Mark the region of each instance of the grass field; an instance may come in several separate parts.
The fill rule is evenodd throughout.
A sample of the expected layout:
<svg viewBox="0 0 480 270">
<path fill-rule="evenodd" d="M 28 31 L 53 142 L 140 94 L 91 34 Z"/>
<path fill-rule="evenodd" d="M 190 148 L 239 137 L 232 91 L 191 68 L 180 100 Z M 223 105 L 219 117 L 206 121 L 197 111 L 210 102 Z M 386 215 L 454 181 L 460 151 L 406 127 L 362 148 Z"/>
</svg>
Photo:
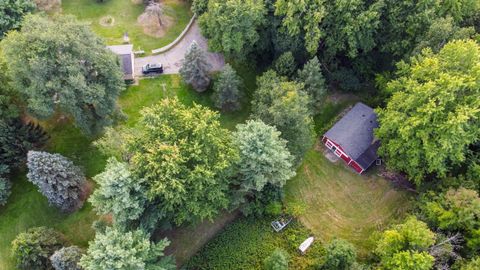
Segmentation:
<svg viewBox="0 0 480 270">
<path fill-rule="evenodd" d="M 94 32 L 103 37 L 108 45 L 123 44 L 123 34 L 127 32 L 133 45 L 135 50 L 144 50 L 148 55 L 151 50 L 165 46 L 171 42 L 182 32 L 192 16 L 189 5 L 185 0 L 166 0 L 162 1 L 169 9 L 165 12 L 176 20 L 162 38 L 151 37 L 143 32 L 142 26 L 137 23 L 137 19 L 143 12 L 145 7 L 142 1 L 122 0 L 106 0 L 101 3 L 95 0 L 62 0 L 62 9 L 64 14 L 72 14 L 82 21 L 89 23 Z M 101 25 L 100 20 L 106 16 L 111 16 L 114 20 L 113 25 L 109 26 L 105 26 Z"/>
<path fill-rule="evenodd" d="M 64 233 L 71 242 L 82 247 L 87 247 L 88 241 L 93 238 L 94 232 L 91 228 L 92 223 L 97 217 L 88 203 L 79 211 L 69 215 L 62 214 L 56 209 L 49 206 L 46 199 L 38 192 L 36 187 L 26 180 L 26 171 L 20 171 L 15 174 L 12 193 L 7 205 L 0 208 L 0 270 L 9 270 L 14 269 L 14 264 L 10 255 L 10 244 L 17 234 L 35 226 L 47 226 L 55 228 Z M 176 75 L 165 75 L 154 79 L 141 80 L 139 85 L 131 86 L 121 95 L 119 103 L 128 118 L 123 124 L 132 127 L 136 124 L 139 119 L 141 109 L 154 104 L 166 96 L 171 97 L 177 96 L 182 103 L 189 105 L 196 103 L 211 106 L 210 92 L 198 94 L 182 83 L 180 77 Z M 72 159 L 74 163 L 82 167 L 89 178 L 103 171 L 106 159 L 91 143 L 94 138 L 88 138 L 70 123 L 60 122 L 53 120 L 42 124 L 51 136 L 45 151 L 60 153 Z M 202 243 L 211 236 L 205 235 L 207 228 L 196 230 L 192 228 L 183 228 L 182 231 L 171 234 L 179 239 L 180 243 L 175 243 L 175 248 L 182 251 L 181 260 L 185 260 L 199 249 Z M 233 129 L 237 123 L 244 122 L 248 114 L 248 105 L 240 112 L 221 115 L 221 122 L 227 128 Z M 187 239 L 197 239 L 197 245 L 192 245 Z M 209 232 L 212 234 L 224 226 L 220 226 L 217 230 Z M 221 216 L 218 222 L 224 222 Z M 245 73 L 247 77 L 252 75 Z"/>
<path fill-rule="evenodd" d="M 325 157 L 322 152 L 313 149 L 307 153 L 302 165 L 297 172 L 297 176 L 287 182 L 286 189 L 286 200 L 303 201 L 307 207 L 307 211 L 301 218 L 302 223 L 310 229 L 320 239 L 325 242 L 329 241 L 335 237 L 343 238 L 351 242 L 357 247 L 360 257 L 365 258 L 375 245 L 371 237 L 375 231 L 384 229 L 388 225 L 403 218 L 410 207 L 410 195 L 403 191 L 395 190 L 388 181 L 375 175 L 374 169 L 364 175 L 359 175 L 344 166 L 341 160 L 334 164 Z"/>
</svg>

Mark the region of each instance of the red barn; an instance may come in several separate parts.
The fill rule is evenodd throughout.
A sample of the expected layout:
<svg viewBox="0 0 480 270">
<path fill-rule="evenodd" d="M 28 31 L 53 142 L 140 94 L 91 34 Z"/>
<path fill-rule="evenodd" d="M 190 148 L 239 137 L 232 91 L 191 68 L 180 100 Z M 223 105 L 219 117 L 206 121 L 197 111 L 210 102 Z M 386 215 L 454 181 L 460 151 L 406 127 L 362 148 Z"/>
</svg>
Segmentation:
<svg viewBox="0 0 480 270">
<path fill-rule="evenodd" d="M 373 109 L 362 103 L 358 103 L 329 130 L 323 136 L 322 141 L 328 149 L 330 149 L 337 156 L 341 158 L 358 173 L 360 174 L 370 167 L 377 158 L 377 151 L 380 145 L 380 141 L 374 139 L 373 130 L 378 127 L 377 117 Z"/>
</svg>

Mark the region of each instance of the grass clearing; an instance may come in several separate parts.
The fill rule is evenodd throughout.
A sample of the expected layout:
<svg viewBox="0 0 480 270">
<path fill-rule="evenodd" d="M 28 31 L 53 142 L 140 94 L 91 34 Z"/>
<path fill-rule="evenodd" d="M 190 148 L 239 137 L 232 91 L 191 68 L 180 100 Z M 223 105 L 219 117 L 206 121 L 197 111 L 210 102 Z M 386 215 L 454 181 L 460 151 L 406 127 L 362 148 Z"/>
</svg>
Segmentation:
<svg viewBox="0 0 480 270">
<path fill-rule="evenodd" d="M 144 33 L 142 26 L 137 22 L 137 18 L 144 12 L 145 7 L 142 1 L 124 0 L 107 0 L 100 2 L 93 0 L 63 0 L 62 5 L 63 13 L 75 15 L 79 19 L 89 24 L 94 32 L 103 37 L 108 45 L 114 45 L 123 44 L 123 36 L 126 31 L 135 50 L 144 50 L 146 54 L 150 54 L 151 50 L 165 46 L 174 40 L 184 29 L 188 23 L 192 15 L 189 4 L 183 0 L 166 0 L 162 1 L 168 8 L 167 14 L 174 18 L 174 23 L 166 32 L 164 36 L 160 38 L 150 36 Z M 111 26 L 101 24 L 101 20 L 107 18 L 113 18 L 113 22 Z"/>
<path fill-rule="evenodd" d="M 389 181 L 375 175 L 374 169 L 363 175 L 359 175 L 348 169 L 339 161 L 335 164 L 331 163 L 322 153 L 312 149 L 307 154 L 302 165 L 297 172 L 297 176 L 287 182 L 286 189 L 286 200 L 300 201 L 306 204 L 308 210 L 300 219 L 304 225 L 311 229 L 313 233 L 326 243 L 335 237 L 346 239 L 355 245 L 361 258 L 366 258 L 368 254 L 374 247 L 374 242 L 371 236 L 377 231 L 385 229 L 390 224 L 403 218 L 411 206 L 411 196 L 404 191 L 395 190 Z"/>
</svg>

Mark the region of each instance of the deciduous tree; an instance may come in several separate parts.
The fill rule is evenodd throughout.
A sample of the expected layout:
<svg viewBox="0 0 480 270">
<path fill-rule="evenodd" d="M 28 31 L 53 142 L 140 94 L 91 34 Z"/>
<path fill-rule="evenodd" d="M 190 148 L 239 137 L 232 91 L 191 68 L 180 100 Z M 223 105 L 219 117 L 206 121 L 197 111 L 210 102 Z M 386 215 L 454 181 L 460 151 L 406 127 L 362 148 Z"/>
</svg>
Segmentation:
<svg viewBox="0 0 480 270">
<path fill-rule="evenodd" d="M 210 83 L 211 78 L 210 77 L 209 70 L 211 69 L 211 65 L 207 61 L 205 53 L 199 46 L 195 41 L 193 41 L 186 53 L 179 71 L 184 81 L 188 84 L 192 85 L 193 88 L 198 91 L 201 92 L 205 91 L 208 87 Z"/>
<path fill-rule="evenodd" d="M 48 198 L 49 203 L 57 207 L 66 212 L 70 212 L 80 208 L 83 204 L 82 199 L 86 182 L 85 176 L 79 167 L 75 166 L 73 162 L 59 154 L 52 154 L 44 152 L 33 151 L 29 151 L 27 159 L 28 172 L 27 176 L 28 180 L 36 185 L 41 193 Z"/>
<path fill-rule="evenodd" d="M 143 134 L 131 143 L 133 155 L 131 162 L 138 177 L 145 179 L 148 189 L 149 199 L 159 201 L 157 208 L 152 210 L 164 214 L 168 219 L 179 225 L 185 222 L 190 222 L 214 217 L 220 210 L 228 205 L 227 191 L 230 183 L 229 174 L 232 166 L 238 158 L 238 151 L 233 145 L 230 132 L 220 126 L 219 114 L 199 105 L 188 108 L 176 99 L 165 99 L 159 103 L 142 111 L 141 127 Z"/>
<path fill-rule="evenodd" d="M 276 249 L 268 258 L 265 259 L 264 265 L 264 269 L 269 270 L 288 270 L 288 254 L 284 251 L 280 249 Z"/>
<path fill-rule="evenodd" d="M 107 270 L 116 269 L 120 270 L 141 269 L 151 269 L 172 270 L 177 268 L 170 257 L 165 257 L 163 251 L 170 244 L 167 239 L 162 240 L 155 244 L 149 240 L 149 236 L 140 230 L 130 231 L 126 232 L 114 227 L 109 227 L 103 232 L 97 232 L 94 240 L 89 243 L 89 247 L 85 255 L 81 258 L 80 265 L 86 270 Z"/>
<path fill-rule="evenodd" d="M 424 177 L 433 174 L 443 178 L 453 168 L 465 162 L 470 145 L 478 141 L 480 134 L 479 110 L 480 104 L 480 47 L 475 41 L 453 41 L 446 45 L 437 55 L 426 49 L 421 57 L 412 58 L 410 63 L 402 63 L 398 72 L 399 78 L 390 82 L 387 87 L 387 91 L 393 94 L 386 107 L 377 111 L 380 125 L 375 134 L 383 141 L 379 151 L 387 160 L 388 167 L 406 172 L 416 183 L 421 183 Z"/>
<path fill-rule="evenodd" d="M 59 233 L 52 229 L 44 227 L 37 227 L 29 229 L 25 232 L 18 235 L 12 243 L 12 252 L 16 262 L 17 268 L 24 270 L 49 270 L 53 269 L 49 257 L 56 251 L 62 248 L 65 243 L 63 236 Z"/>
<path fill-rule="evenodd" d="M 2 41 L 2 47 L 14 88 L 24 96 L 29 110 L 34 116 L 44 119 L 51 117 L 55 112 L 62 112 L 73 118 L 76 124 L 85 132 L 89 134 L 96 133 L 112 122 L 118 109 L 115 104 L 119 94 L 124 88 L 124 84 L 121 71 L 116 56 L 108 50 L 102 40 L 95 35 L 86 24 L 76 21 L 72 16 L 57 16 L 52 19 L 39 15 L 27 15 L 23 23 L 22 28 L 19 32 L 14 32 Z"/>
<path fill-rule="evenodd" d="M 257 79 L 258 88 L 254 95 L 252 102 L 253 118 L 262 120 L 266 124 L 275 126 L 281 133 L 281 137 L 287 141 L 287 147 L 292 155 L 294 155 L 297 163 L 301 160 L 308 149 L 312 146 L 314 138 L 313 123 L 309 107 L 310 101 L 308 95 L 303 92 L 303 84 L 286 81 L 285 78 L 278 77 L 276 73 L 272 71 L 268 71 Z"/>
<path fill-rule="evenodd" d="M 329 270 L 350 270 L 355 263 L 357 254 L 355 249 L 353 245 L 345 240 L 339 239 L 335 239 L 330 242 L 326 248 L 326 257 L 325 262 L 322 267 L 322 269 Z"/>
<path fill-rule="evenodd" d="M 233 136 L 233 140 L 239 149 L 240 155 L 240 159 L 237 164 L 238 176 L 242 190 L 249 192 L 250 190 L 261 191 L 267 184 L 271 184 L 275 186 L 282 187 L 286 181 L 295 175 L 292 162 L 294 158 L 289 152 L 286 146 L 287 142 L 280 137 L 280 132 L 274 127 L 267 125 L 260 120 L 250 120 L 243 124 L 237 125 L 237 130 Z"/>
<path fill-rule="evenodd" d="M 214 92 L 213 97 L 215 102 L 215 106 L 220 109 L 224 111 L 234 111 L 240 109 L 241 105 L 241 95 L 240 88 L 242 85 L 241 78 L 237 74 L 235 70 L 228 64 L 226 64 L 217 81 L 214 85 Z"/>
<path fill-rule="evenodd" d="M 210 0 L 208 4 L 208 9 L 200 18 L 199 22 L 203 33 L 208 39 L 210 49 L 214 51 L 222 52 L 228 57 L 244 60 L 248 54 L 252 51 L 255 45 L 259 40 L 259 34 L 258 32 L 265 22 L 266 11 L 263 0 Z"/>
<path fill-rule="evenodd" d="M 375 250 L 380 257 L 381 265 L 384 269 L 404 269 L 427 270 L 431 269 L 435 259 L 426 251 L 435 241 L 435 235 L 424 222 L 418 220 L 414 217 L 410 217 L 402 224 L 397 225 L 390 229 L 383 232 Z"/>
</svg>

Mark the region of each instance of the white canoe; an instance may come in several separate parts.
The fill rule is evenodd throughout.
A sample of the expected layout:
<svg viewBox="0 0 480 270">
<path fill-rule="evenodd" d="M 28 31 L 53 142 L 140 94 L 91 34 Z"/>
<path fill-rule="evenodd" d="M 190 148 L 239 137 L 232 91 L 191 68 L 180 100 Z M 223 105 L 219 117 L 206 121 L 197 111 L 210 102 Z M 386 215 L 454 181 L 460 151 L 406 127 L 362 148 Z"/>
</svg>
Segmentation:
<svg viewBox="0 0 480 270">
<path fill-rule="evenodd" d="M 307 238 L 304 242 L 300 244 L 299 249 L 299 250 L 302 254 L 306 252 L 306 250 L 310 247 L 314 240 L 314 237 L 311 237 Z"/>
</svg>

